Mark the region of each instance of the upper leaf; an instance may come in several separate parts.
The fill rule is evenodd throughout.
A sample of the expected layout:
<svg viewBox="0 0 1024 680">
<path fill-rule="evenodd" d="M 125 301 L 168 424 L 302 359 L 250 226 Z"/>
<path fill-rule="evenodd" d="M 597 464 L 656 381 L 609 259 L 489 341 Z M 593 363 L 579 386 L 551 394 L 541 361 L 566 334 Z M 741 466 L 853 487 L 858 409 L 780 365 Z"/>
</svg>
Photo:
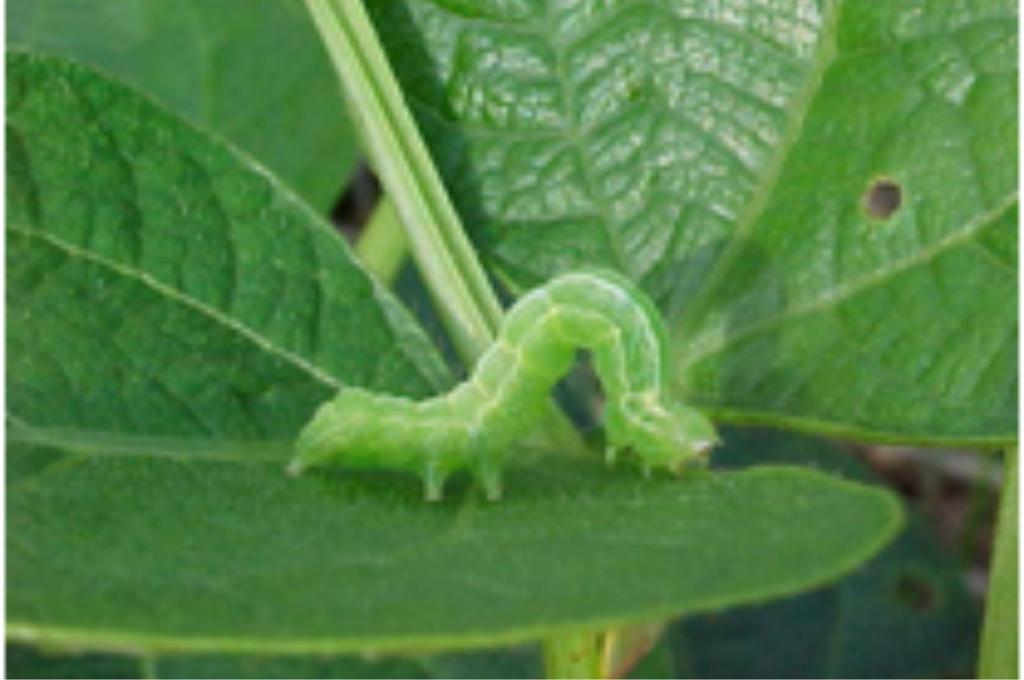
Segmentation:
<svg viewBox="0 0 1024 680">
<path fill-rule="evenodd" d="M 676 386 L 716 410 L 725 418 L 779 422 L 863 438 L 996 444 L 1016 438 L 1017 326 L 1016 28 L 1012 10 L 972 2 L 970 11 L 951 11 L 947 3 L 864 3 L 844 5 L 834 55 L 770 194 L 749 226 L 741 223 L 700 292 L 674 309 Z"/>
<path fill-rule="evenodd" d="M 676 386 L 680 393 L 730 419 L 782 422 L 796 427 L 885 439 L 998 443 L 1015 437 L 1016 147 L 1016 16 L 1011 0 L 988 0 L 951 6 L 944 0 L 893 2 L 812 0 L 707 2 L 455 2 L 448 0 L 395 0 L 370 4 L 420 124 L 478 246 L 512 283 L 522 287 L 584 263 L 618 267 L 658 298 L 674 326 Z M 888 183 L 877 200 L 899 203 L 885 218 L 886 205 L 867 206 L 876 182 Z"/>
<path fill-rule="evenodd" d="M 20 424 L 40 428 L 237 438 L 290 437 L 343 382 L 414 395 L 426 395 L 443 387 L 449 377 L 436 351 L 400 305 L 356 266 L 341 236 L 262 170 L 162 111 L 140 96 L 88 70 L 53 59 L 14 53 L 8 57 L 7 126 L 8 413 Z"/>
<path fill-rule="evenodd" d="M 204 128 L 216 132 L 253 155 L 318 209 L 329 209 L 354 166 L 357 153 L 356 136 L 348 123 L 336 79 L 300 0 L 108 0 L 12 0 L 7 3 L 7 44 L 69 58 L 111 73 L 146 92 L 167 107 Z"/>
</svg>

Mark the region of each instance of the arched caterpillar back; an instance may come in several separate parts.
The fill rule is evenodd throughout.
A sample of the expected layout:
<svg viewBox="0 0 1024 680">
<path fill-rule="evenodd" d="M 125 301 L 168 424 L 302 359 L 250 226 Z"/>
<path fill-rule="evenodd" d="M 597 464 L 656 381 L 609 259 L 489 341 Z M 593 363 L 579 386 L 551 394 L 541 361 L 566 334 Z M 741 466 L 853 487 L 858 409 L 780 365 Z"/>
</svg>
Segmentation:
<svg viewBox="0 0 1024 680">
<path fill-rule="evenodd" d="M 627 279 L 613 272 L 589 271 L 559 276 L 520 299 L 507 313 L 496 341 L 480 359 L 470 378 L 446 394 L 421 401 L 374 393 L 358 388 L 343 388 L 334 399 L 324 404 L 300 435 L 289 471 L 295 475 L 312 466 L 331 462 L 356 467 L 381 467 L 414 471 L 424 478 L 426 499 L 440 500 L 446 476 L 458 469 L 469 469 L 479 478 L 489 500 L 501 497 L 501 458 L 514 441 L 531 432 L 543 416 L 551 388 L 572 364 L 577 347 L 590 350 L 606 397 L 604 412 L 608 460 L 613 462 L 619 449 L 634 450 L 646 470 L 659 466 L 678 472 L 690 464 L 702 464 L 717 438 L 713 425 L 696 410 L 669 402 L 665 391 L 666 334 L 655 306 Z"/>
</svg>

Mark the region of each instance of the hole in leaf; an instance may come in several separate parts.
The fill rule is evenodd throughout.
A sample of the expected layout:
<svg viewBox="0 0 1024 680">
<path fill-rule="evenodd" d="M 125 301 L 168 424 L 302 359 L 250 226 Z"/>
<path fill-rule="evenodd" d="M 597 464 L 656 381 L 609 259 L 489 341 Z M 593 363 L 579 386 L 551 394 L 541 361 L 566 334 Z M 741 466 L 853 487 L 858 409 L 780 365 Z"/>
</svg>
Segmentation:
<svg viewBox="0 0 1024 680">
<path fill-rule="evenodd" d="M 920 573 L 906 572 L 899 575 L 895 581 L 894 594 L 899 603 L 916 612 L 927 612 L 933 610 L 937 606 L 939 595 L 936 585 L 925 575 Z"/>
<path fill-rule="evenodd" d="M 898 210 L 902 202 L 902 189 L 899 184 L 889 179 L 877 179 L 872 183 L 864 197 L 864 206 L 866 211 L 873 219 L 887 219 Z"/>
</svg>

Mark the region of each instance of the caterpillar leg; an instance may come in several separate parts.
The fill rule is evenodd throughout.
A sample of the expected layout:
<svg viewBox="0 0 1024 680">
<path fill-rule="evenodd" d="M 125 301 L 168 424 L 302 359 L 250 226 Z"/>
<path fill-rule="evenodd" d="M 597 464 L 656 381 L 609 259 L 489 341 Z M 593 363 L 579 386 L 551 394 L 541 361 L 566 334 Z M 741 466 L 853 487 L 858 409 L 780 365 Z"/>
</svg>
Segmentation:
<svg viewBox="0 0 1024 680">
<path fill-rule="evenodd" d="M 708 452 L 719 441 L 713 425 L 696 410 L 670 402 L 654 392 L 647 391 L 623 394 L 618 400 L 606 404 L 604 413 L 607 443 L 606 458 L 613 461 L 617 450 L 629 449 L 637 456 L 643 476 L 649 477 L 654 469 L 666 469 L 678 476 L 691 469 L 707 466 Z"/>
<path fill-rule="evenodd" d="M 427 463 L 423 473 L 424 489 L 424 499 L 430 502 L 438 502 L 442 500 L 443 496 L 443 489 L 448 473 L 437 463 L 432 461 Z"/>
<path fill-rule="evenodd" d="M 496 458 L 489 456 L 481 456 L 476 467 L 476 474 L 483 488 L 485 496 L 488 501 L 498 501 L 502 498 L 503 489 L 500 464 Z"/>
<path fill-rule="evenodd" d="M 619 461 L 620 455 L 631 451 L 635 452 L 635 444 L 631 436 L 632 432 L 628 422 L 618 404 L 610 402 L 605 405 L 603 413 L 605 424 L 605 463 L 610 466 L 614 465 Z"/>
</svg>

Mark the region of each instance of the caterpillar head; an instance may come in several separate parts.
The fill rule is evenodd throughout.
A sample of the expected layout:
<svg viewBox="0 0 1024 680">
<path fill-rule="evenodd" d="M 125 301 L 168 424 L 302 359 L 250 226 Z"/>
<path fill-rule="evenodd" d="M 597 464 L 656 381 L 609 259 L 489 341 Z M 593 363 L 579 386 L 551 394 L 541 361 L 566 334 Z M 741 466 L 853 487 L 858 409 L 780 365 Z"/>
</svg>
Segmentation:
<svg viewBox="0 0 1024 680">
<path fill-rule="evenodd" d="M 711 450 L 718 444 L 720 440 L 714 426 L 708 418 L 695 409 L 679 405 L 675 405 L 670 408 L 671 427 L 669 437 L 678 451 L 684 452 L 668 465 L 678 473 L 682 467 L 706 467 Z"/>
<path fill-rule="evenodd" d="M 350 462 L 359 463 L 353 456 L 368 453 L 374 446 L 373 432 L 379 429 L 373 426 L 372 419 L 366 413 L 379 410 L 375 407 L 380 398 L 362 390 L 353 388 L 343 388 L 336 398 L 322 405 L 300 434 L 296 444 L 296 455 L 287 467 L 288 474 L 296 475 L 311 467 L 344 457 Z"/>
<path fill-rule="evenodd" d="M 706 466 L 711 449 L 719 442 L 717 432 L 709 419 L 695 409 L 677 404 L 664 405 L 652 399 L 643 399 L 641 403 L 626 404 L 627 418 L 629 424 L 628 445 L 636 451 L 645 467 L 666 467 L 677 474 L 686 469 Z"/>
</svg>

